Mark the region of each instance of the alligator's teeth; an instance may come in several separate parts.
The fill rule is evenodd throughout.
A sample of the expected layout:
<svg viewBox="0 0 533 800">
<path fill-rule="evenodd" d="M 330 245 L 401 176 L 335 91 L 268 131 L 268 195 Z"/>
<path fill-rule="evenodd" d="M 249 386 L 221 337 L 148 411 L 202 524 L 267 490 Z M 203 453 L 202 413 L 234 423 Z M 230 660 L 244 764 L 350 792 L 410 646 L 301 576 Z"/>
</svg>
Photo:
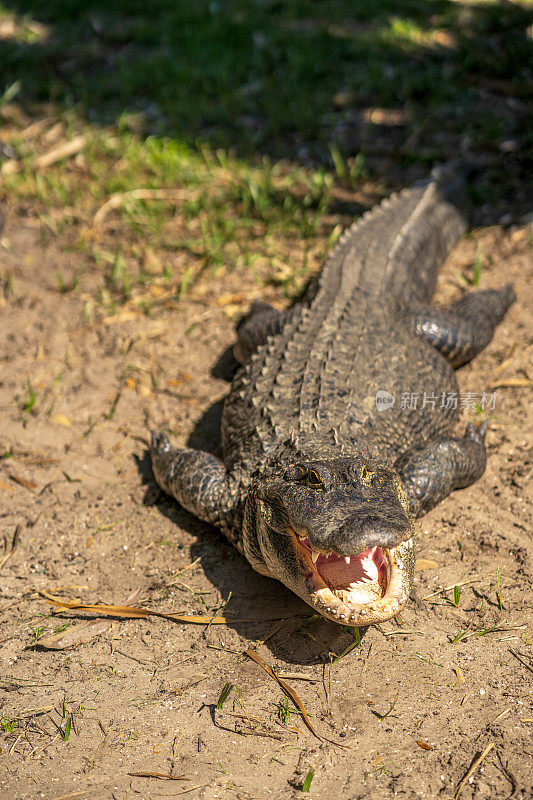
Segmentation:
<svg viewBox="0 0 533 800">
<path fill-rule="evenodd" d="M 351 558 L 349 556 L 345 556 L 344 559 L 347 565 L 348 564 L 349 566 Z"/>
<path fill-rule="evenodd" d="M 303 542 L 308 538 L 304 535 L 298 534 L 298 539 Z"/>
<path fill-rule="evenodd" d="M 316 562 L 319 556 L 319 553 L 313 550 L 311 554 L 311 556 L 313 563 L 317 563 Z"/>
</svg>

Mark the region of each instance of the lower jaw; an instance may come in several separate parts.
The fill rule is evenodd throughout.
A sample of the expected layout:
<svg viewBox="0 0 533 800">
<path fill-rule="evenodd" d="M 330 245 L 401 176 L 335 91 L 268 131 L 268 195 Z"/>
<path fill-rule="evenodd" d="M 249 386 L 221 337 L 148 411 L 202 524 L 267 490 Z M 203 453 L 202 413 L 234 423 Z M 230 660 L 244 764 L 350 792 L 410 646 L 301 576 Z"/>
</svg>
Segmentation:
<svg viewBox="0 0 533 800">
<path fill-rule="evenodd" d="M 346 602 L 333 590 L 326 584 L 318 573 L 313 571 L 308 577 L 306 581 L 310 596 L 308 600 L 322 615 L 343 625 L 360 626 L 366 626 L 382 622 L 393 617 L 400 612 L 408 598 L 412 575 L 413 553 L 413 540 L 410 539 L 387 552 L 391 568 L 390 578 L 384 595 L 373 600 L 359 604 Z"/>
</svg>

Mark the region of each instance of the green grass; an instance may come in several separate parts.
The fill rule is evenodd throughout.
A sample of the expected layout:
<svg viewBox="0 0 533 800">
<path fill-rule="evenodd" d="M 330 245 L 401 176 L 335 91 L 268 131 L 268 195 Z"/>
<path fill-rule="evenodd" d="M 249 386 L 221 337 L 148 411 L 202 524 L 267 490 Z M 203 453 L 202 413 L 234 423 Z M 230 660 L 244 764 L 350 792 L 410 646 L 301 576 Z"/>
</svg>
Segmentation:
<svg viewBox="0 0 533 800">
<path fill-rule="evenodd" d="M 4 177 L 4 191 L 21 202 L 29 202 L 44 223 L 54 209 L 56 228 L 45 227 L 55 237 L 61 237 L 69 250 L 82 253 L 88 263 L 70 276 L 58 273 L 56 280 L 60 294 L 83 289 L 87 265 L 103 276 L 96 297 L 97 305 L 110 315 L 130 299 L 148 314 L 158 303 L 157 295 L 151 296 L 147 288 L 158 284 L 176 300 L 183 299 L 200 279 L 213 276 L 222 269 L 260 270 L 275 283 L 278 264 L 287 262 L 287 237 L 296 238 L 298 250 L 317 237 L 322 217 L 327 208 L 333 180 L 324 169 L 307 169 L 285 162 L 272 163 L 265 157 L 259 167 L 204 145 L 199 152 L 174 139 L 150 137 L 143 139 L 135 134 L 94 130 L 85 123 L 82 128 L 86 137 L 83 170 L 73 170 L 71 164 L 62 162 L 40 172 L 32 166 L 34 144 L 14 135 L 11 143 L 24 169 Z M 283 286 L 288 297 L 299 291 L 304 278 L 296 272 L 290 272 Z M 100 224 L 95 224 L 95 217 L 111 196 L 121 196 L 120 204 L 106 213 Z M 153 196 L 143 200 L 130 196 L 132 188 L 140 187 Z M 94 302 L 86 305 L 86 317 L 93 318 Z M 147 255 L 152 257 L 151 271 L 146 270 Z M 154 257 L 160 269 L 153 272 Z M 166 192 L 164 199 L 157 198 L 160 191 Z"/>
<path fill-rule="evenodd" d="M 41 220 L 44 239 L 55 238 L 84 261 L 75 273 L 56 275 L 59 293 L 92 291 L 84 312 L 89 323 L 97 313 L 111 315 L 125 305 L 153 315 L 163 302 L 179 302 L 207 278 L 235 268 L 277 286 L 290 299 L 299 293 L 309 276 L 317 246 L 335 227 L 335 203 L 395 167 L 393 182 L 414 165 L 422 175 L 435 163 L 463 154 L 485 165 L 472 187 L 475 202 L 513 202 L 526 171 L 533 126 L 526 104 L 533 87 L 532 4 L 438 0 L 190 0 L 116 1 L 113 5 L 89 0 L 0 0 L 0 18 L 11 21 L 0 43 L 0 120 L 3 124 L 3 157 L 22 168 L 1 175 L 0 199 L 28 209 Z M 34 159 L 79 135 L 86 137 L 79 154 L 39 170 Z M 49 116 L 38 134 L 28 135 L 28 125 Z M 6 300 L 13 288 L 10 275 L 0 276 Z M 474 282 L 480 278 L 481 255 L 474 268 Z M 386 189 L 374 183 L 373 200 Z M 101 276 L 97 288 L 86 273 Z M 117 206 L 102 208 L 115 195 Z"/>
<path fill-rule="evenodd" d="M 16 718 L 2 718 L 0 721 L 0 725 L 2 729 L 5 734 L 11 734 L 19 724 L 19 720 Z"/>
<path fill-rule="evenodd" d="M 27 378 L 27 393 L 22 397 L 16 394 L 15 399 L 23 415 L 27 415 L 34 412 L 38 396 L 38 392 L 32 387 L 30 382 Z"/>
<path fill-rule="evenodd" d="M 0 10 L 17 15 L 17 32 L 2 44 L 4 83 L 22 101 L 51 101 L 64 109 L 73 107 L 91 121 L 159 135 L 168 134 L 193 144 L 199 140 L 227 148 L 235 146 L 249 154 L 269 152 L 276 156 L 293 155 L 300 142 L 323 141 L 328 115 L 343 117 L 334 100 L 339 91 L 363 104 L 370 103 L 396 107 L 411 103 L 425 113 L 450 101 L 465 108 L 480 94 L 473 78 L 481 74 L 485 80 L 512 80 L 521 94 L 529 89 L 531 45 L 526 33 L 530 18 L 528 4 L 457 3 L 446 0 L 297 0 L 262 2 L 243 0 L 154 0 L 149 4 L 136 0 L 119 0 L 108 7 L 95 0 L 75 0 L 2 2 Z"/>
<path fill-rule="evenodd" d="M 221 691 L 216 704 L 216 709 L 221 710 L 224 704 L 228 698 L 233 688 L 234 688 L 234 684 L 230 682 L 226 682 L 224 686 Z"/>
<path fill-rule="evenodd" d="M 305 793 L 310 791 L 311 784 L 314 777 L 315 771 L 311 767 L 307 773 L 304 780 L 302 784 L 301 791 Z"/>
</svg>

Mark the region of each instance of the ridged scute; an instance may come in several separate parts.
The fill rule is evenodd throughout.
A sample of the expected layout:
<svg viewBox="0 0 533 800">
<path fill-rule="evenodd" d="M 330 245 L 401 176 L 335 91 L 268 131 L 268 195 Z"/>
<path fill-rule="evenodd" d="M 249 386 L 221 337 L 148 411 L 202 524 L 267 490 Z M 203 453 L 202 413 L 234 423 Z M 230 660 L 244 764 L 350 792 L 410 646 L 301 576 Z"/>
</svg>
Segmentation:
<svg viewBox="0 0 533 800">
<path fill-rule="evenodd" d="M 284 317 L 278 333 L 268 336 L 237 375 L 223 413 L 223 442 L 225 461 L 232 468 L 244 460 L 265 458 L 295 431 L 303 438 L 312 437 L 317 445 L 322 437 L 329 448 L 333 429 L 338 446 L 368 446 L 372 451 L 392 460 L 417 440 L 449 431 L 455 413 L 450 409 L 419 408 L 424 394 L 435 396 L 457 389 L 454 373 L 445 360 L 404 323 L 405 306 L 431 299 L 438 270 L 466 225 L 461 212 L 449 200 L 438 179 L 430 181 L 395 194 L 364 215 L 343 234 L 302 303 Z M 378 412 L 375 402 L 376 391 L 383 389 L 396 397 L 394 408 Z M 403 394 L 418 395 L 417 411 L 399 408 Z"/>
</svg>

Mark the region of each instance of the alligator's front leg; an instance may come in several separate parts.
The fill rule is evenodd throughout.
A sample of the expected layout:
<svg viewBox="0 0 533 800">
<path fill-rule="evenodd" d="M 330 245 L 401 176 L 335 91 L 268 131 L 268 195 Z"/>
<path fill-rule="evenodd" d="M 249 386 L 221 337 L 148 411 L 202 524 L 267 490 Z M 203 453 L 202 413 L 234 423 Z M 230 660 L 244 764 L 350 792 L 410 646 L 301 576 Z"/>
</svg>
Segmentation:
<svg viewBox="0 0 533 800">
<path fill-rule="evenodd" d="M 159 486 L 167 493 L 171 495 L 186 509 L 199 518 L 220 528 L 238 548 L 239 543 L 234 524 L 240 501 L 240 496 L 237 484 L 227 472 L 223 464 L 211 454 L 190 448 L 174 449 L 165 434 L 152 433 L 150 450 L 154 475 Z"/>
<path fill-rule="evenodd" d="M 466 487 L 479 479 L 485 470 L 486 462 L 486 454 L 484 440 L 488 422 L 484 422 L 480 427 L 471 423 L 467 425 L 464 438 L 443 437 L 427 443 L 400 457 L 395 466 L 401 477 L 408 498 L 410 511 L 416 516 L 427 512 L 451 493 L 454 489 Z"/>
<path fill-rule="evenodd" d="M 410 315 L 418 335 L 425 339 L 445 356 L 455 368 L 464 365 L 477 355 L 492 339 L 496 325 L 502 320 L 507 310 L 516 298 L 512 286 L 508 285 L 503 290 L 489 290 L 467 294 L 447 310 L 440 309 L 430 305 L 426 306 L 420 305 Z"/>
</svg>

